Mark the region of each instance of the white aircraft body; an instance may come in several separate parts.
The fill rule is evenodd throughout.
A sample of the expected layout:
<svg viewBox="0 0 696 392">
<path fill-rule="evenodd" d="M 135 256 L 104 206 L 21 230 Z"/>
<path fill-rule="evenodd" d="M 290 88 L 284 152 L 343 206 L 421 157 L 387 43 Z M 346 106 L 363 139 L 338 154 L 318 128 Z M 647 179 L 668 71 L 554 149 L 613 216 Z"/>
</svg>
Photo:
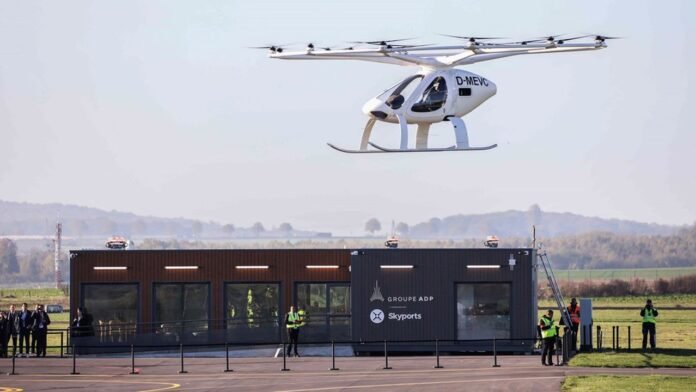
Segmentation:
<svg viewBox="0 0 696 392">
<path fill-rule="evenodd" d="M 606 48 L 605 40 L 618 38 L 598 35 L 585 35 L 567 38 L 550 36 L 546 38 L 515 42 L 499 43 L 489 42 L 495 38 L 450 36 L 466 40 L 465 44 L 443 46 L 433 45 L 405 45 L 392 43 L 404 40 L 368 41 L 360 43 L 377 47 L 336 49 L 326 48 L 317 48 L 311 43 L 302 51 L 285 51 L 281 46 L 265 46 L 271 58 L 289 60 L 356 60 L 419 67 L 418 72 L 371 99 L 361 109 L 368 117 L 363 133 L 359 149 L 344 149 L 329 143 L 330 147 L 342 152 L 351 153 L 435 152 L 448 151 L 466 151 L 487 150 L 497 147 L 496 144 L 473 148 L 469 142 L 468 131 L 462 118 L 497 93 L 497 88 L 494 82 L 484 77 L 455 67 L 520 55 L 588 51 Z M 369 141 L 376 121 L 398 124 L 400 131 L 400 144 L 398 149 L 385 148 Z M 446 121 L 452 123 L 456 144 L 445 148 L 430 148 L 428 144 L 430 125 Z M 415 147 L 409 147 L 408 124 L 417 125 Z"/>
</svg>

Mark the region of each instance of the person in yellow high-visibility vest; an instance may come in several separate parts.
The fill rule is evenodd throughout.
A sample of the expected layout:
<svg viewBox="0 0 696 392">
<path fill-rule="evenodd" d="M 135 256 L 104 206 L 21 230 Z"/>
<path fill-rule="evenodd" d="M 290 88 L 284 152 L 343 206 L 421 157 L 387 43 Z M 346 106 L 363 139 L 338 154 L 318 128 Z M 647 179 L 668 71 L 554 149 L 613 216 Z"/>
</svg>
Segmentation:
<svg viewBox="0 0 696 392">
<path fill-rule="evenodd" d="M 297 311 L 299 319 L 300 319 L 300 327 L 304 327 L 307 323 L 308 319 L 308 315 L 305 310 L 298 307 L 298 311 Z"/>
<path fill-rule="evenodd" d="M 648 299 L 644 308 L 640 312 L 640 316 L 643 316 L 642 331 L 643 336 L 642 347 L 643 351 L 646 351 L 647 346 L 648 333 L 650 336 L 650 345 L 652 350 L 654 350 L 656 346 L 655 338 L 656 332 L 656 321 L 655 319 L 658 315 L 658 311 L 653 306 L 652 301 Z"/>
<path fill-rule="evenodd" d="M 541 319 L 539 325 L 541 331 L 542 343 L 542 354 L 541 359 L 542 365 L 549 366 L 553 366 L 552 358 L 554 350 L 554 346 L 557 338 L 557 330 L 553 320 L 553 310 L 549 309 L 545 315 Z M 548 356 L 548 361 L 545 360 Z"/>
<path fill-rule="evenodd" d="M 289 344 L 287 348 L 286 353 L 291 358 L 293 350 L 296 357 L 300 357 L 298 350 L 299 331 L 301 326 L 302 322 L 299 315 L 295 310 L 294 306 L 291 306 L 289 311 L 286 315 L 285 319 L 285 323 L 288 335 Z"/>
</svg>

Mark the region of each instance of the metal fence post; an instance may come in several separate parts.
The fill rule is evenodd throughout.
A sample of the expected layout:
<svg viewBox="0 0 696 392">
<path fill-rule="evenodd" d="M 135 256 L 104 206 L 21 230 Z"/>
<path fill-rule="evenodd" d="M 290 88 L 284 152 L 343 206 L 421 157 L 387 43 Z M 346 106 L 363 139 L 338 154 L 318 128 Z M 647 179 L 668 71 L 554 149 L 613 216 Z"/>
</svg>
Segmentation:
<svg viewBox="0 0 696 392">
<path fill-rule="evenodd" d="M 439 346 L 439 339 L 436 339 L 435 342 L 436 363 L 436 367 L 435 365 L 434 368 L 444 368 L 440 365 Z"/>
<path fill-rule="evenodd" d="M 596 327 L 596 349 L 599 350 L 601 349 L 601 343 L 600 336 L 601 328 L 598 324 Z"/>
<path fill-rule="evenodd" d="M 282 367 L 281 371 L 288 371 L 291 370 L 286 367 L 286 343 L 283 343 L 283 369 Z"/>
<path fill-rule="evenodd" d="M 559 339 L 558 333 L 555 337 L 555 345 L 554 349 L 556 356 L 556 366 L 561 366 L 561 364 L 559 360 L 560 359 L 559 354 L 558 345 L 559 347 L 559 342 L 561 342 L 560 337 Z"/>
<path fill-rule="evenodd" d="M 226 341 L 225 345 L 226 361 L 226 367 L 224 371 L 225 372 L 233 372 L 233 370 L 229 368 L 229 345 Z"/>
<path fill-rule="evenodd" d="M 629 324 L 628 329 L 628 349 L 630 352 L 631 348 L 631 327 Z"/>
<path fill-rule="evenodd" d="M 64 358 L 64 348 L 63 350 L 64 342 L 64 338 L 63 331 L 60 331 L 60 357 L 63 358 Z"/>
<path fill-rule="evenodd" d="M 188 372 L 184 370 L 184 351 L 183 344 L 180 344 L 180 356 L 181 368 L 179 372 L 177 373 L 182 374 L 184 374 Z"/>
<path fill-rule="evenodd" d="M 328 370 L 332 371 L 336 371 L 340 369 L 335 367 L 335 343 L 332 339 L 331 345 L 332 343 L 332 367 Z"/>
<path fill-rule="evenodd" d="M 135 355 L 134 346 L 135 345 L 131 344 L 131 372 L 128 374 L 135 375 L 139 373 L 135 372 Z"/>
<path fill-rule="evenodd" d="M 388 353 L 387 344 L 387 340 L 384 340 L 384 351 L 385 361 L 385 365 L 383 368 L 383 370 L 388 370 L 393 368 L 389 367 L 388 360 Z"/>
<path fill-rule="evenodd" d="M 72 361 L 73 365 L 72 372 L 69 374 L 73 375 L 77 375 L 81 373 L 76 372 L 76 349 L 74 343 L 72 346 Z M 38 347 L 37 350 L 38 352 Z"/>
<path fill-rule="evenodd" d="M 617 343 L 616 342 L 617 350 L 617 351 L 620 350 L 620 326 L 617 325 L 616 327 L 616 331 L 617 339 L 616 337 Z"/>
<path fill-rule="evenodd" d="M 612 326 L 612 350 L 616 351 L 616 341 L 615 326 Z"/>
<path fill-rule="evenodd" d="M 493 341 L 493 348 L 494 362 L 493 367 L 500 367 L 500 366 L 497 362 L 497 350 L 496 339 L 494 336 Z"/>
<path fill-rule="evenodd" d="M 16 352 L 16 348 L 17 347 L 13 346 L 11 372 L 7 373 L 8 376 L 12 375 L 16 375 L 15 368 Z"/>
</svg>

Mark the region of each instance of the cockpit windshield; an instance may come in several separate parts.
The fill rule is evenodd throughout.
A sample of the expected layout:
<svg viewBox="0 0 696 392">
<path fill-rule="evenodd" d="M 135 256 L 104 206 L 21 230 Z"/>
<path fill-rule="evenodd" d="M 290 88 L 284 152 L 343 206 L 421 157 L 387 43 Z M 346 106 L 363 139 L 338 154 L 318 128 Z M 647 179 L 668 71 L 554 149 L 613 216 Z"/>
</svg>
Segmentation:
<svg viewBox="0 0 696 392">
<path fill-rule="evenodd" d="M 412 93 L 423 77 L 423 75 L 414 75 L 407 78 L 398 84 L 387 90 L 378 96 L 378 99 L 382 100 L 385 104 L 393 109 L 399 109 Z"/>
<path fill-rule="evenodd" d="M 447 98 L 447 88 L 445 78 L 441 76 L 435 78 L 423 93 L 419 101 L 415 103 L 411 109 L 414 112 L 431 112 L 440 109 L 444 104 Z"/>
</svg>

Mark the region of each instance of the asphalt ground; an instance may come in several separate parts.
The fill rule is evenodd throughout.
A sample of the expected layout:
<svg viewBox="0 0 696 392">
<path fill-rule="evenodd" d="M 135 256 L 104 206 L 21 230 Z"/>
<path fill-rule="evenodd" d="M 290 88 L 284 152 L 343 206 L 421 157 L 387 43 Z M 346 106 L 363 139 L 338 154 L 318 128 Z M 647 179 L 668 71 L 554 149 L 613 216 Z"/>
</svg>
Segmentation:
<svg viewBox="0 0 696 392">
<path fill-rule="evenodd" d="M 442 356 L 440 363 L 444 368 L 434 369 L 435 359 L 431 357 L 389 357 L 390 370 L 384 370 L 384 357 L 345 357 L 336 359 L 336 366 L 341 370 L 329 371 L 332 364 L 330 357 L 287 358 L 287 371 L 282 371 L 283 358 L 230 358 L 230 367 L 234 372 L 225 373 L 225 358 L 185 358 L 185 374 L 179 374 L 181 367 L 179 358 L 136 358 L 135 367 L 137 374 L 130 376 L 131 366 L 130 358 L 76 358 L 76 369 L 80 374 L 72 375 L 72 358 L 17 358 L 15 375 L 7 375 L 11 370 L 11 362 L 7 359 L 0 360 L 0 392 L 39 391 L 158 391 L 202 391 L 215 390 L 248 391 L 466 391 L 558 391 L 565 375 L 617 374 L 626 375 L 666 374 L 696 377 L 696 369 L 635 369 L 577 368 L 564 366 L 542 367 L 539 356 L 498 356 L 499 367 L 494 367 L 490 356 Z"/>
</svg>

